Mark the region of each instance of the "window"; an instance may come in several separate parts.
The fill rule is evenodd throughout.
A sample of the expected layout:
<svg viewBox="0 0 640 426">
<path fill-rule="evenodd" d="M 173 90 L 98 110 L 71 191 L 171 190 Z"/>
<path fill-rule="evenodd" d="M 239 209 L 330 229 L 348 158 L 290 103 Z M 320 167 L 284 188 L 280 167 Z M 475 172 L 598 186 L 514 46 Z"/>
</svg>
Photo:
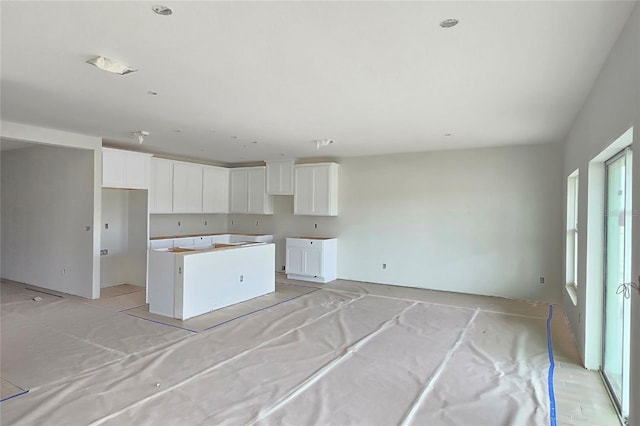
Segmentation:
<svg viewBox="0 0 640 426">
<path fill-rule="evenodd" d="M 577 304 L 577 295 L 576 290 L 578 286 L 578 240 L 579 236 L 578 217 L 579 171 L 575 170 L 568 178 L 567 183 L 567 221 L 566 252 L 566 288 L 574 304 Z"/>
</svg>

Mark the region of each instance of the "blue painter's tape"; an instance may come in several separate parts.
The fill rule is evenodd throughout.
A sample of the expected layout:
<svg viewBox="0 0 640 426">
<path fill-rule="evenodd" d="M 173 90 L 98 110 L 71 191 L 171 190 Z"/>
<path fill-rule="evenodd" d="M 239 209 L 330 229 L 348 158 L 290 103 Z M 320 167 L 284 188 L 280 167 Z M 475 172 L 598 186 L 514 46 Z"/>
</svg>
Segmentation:
<svg viewBox="0 0 640 426">
<path fill-rule="evenodd" d="M 2 399 L 0 399 L 0 403 L 3 402 L 7 401 L 14 398 L 24 395 L 30 392 L 28 391 L 30 390 L 26 390 L 17 394 L 6 397 Z"/>
<path fill-rule="evenodd" d="M 197 331 L 182 327 L 177 326 L 175 325 L 169 324 L 154 320 L 146 318 L 131 314 L 132 313 L 127 313 L 127 315 L 143 320 L 158 324 L 167 326 L 187 331 L 194 333 L 197 333 Z"/>
<path fill-rule="evenodd" d="M 207 331 L 236 320 L 256 313 L 265 310 L 282 304 L 315 292 L 320 290 L 319 288 L 315 288 L 314 290 L 301 294 L 290 299 L 285 300 L 259 309 L 230 319 L 214 325 L 203 330 L 203 331 Z"/>
<path fill-rule="evenodd" d="M 555 366 L 553 354 L 552 342 L 551 329 L 551 322 L 553 315 L 553 305 L 549 305 L 549 312 L 547 320 L 547 335 L 548 355 L 549 359 L 548 382 L 548 387 L 550 406 L 550 426 L 556 426 L 556 408 L 555 395 L 553 381 Z"/>
</svg>

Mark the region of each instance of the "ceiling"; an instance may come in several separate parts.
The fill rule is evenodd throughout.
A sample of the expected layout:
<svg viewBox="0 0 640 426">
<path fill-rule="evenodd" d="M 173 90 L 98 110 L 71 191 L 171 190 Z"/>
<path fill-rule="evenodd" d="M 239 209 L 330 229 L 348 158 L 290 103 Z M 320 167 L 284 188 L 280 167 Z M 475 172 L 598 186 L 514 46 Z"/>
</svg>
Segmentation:
<svg viewBox="0 0 640 426">
<path fill-rule="evenodd" d="M 105 143 L 181 156 L 230 163 L 286 158 L 339 157 L 563 141 L 636 2 L 626 1 L 550 2 L 394 2 L 204 2 L 173 1 L 162 3 L 174 9 L 172 16 L 155 15 L 150 2 L 5 2 L 1 3 L 1 67 L 2 119 L 102 137 Z M 122 76 L 105 72 L 85 63 L 96 55 L 108 56 L 140 71 Z M 453 28 L 440 28 L 440 21 L 455 17 L 461 22 Z M 139 130 L 150 132 L 141 147 L 132 133 Z M 333 139 L 336 143 L 316 149 L 315 140 Z"/>
</svg>

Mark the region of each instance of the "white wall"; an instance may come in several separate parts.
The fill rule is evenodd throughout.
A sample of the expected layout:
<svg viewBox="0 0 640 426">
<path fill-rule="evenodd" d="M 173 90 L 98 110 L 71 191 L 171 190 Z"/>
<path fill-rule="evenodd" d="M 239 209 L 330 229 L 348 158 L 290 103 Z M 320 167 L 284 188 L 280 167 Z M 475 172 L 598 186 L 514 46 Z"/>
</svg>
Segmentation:
<svg viewBox="0 0 640 426">
<path fill-rule="evenodd" d="M 334 218 L 293 216 L 292 197 L 276 197 L 274 216 L 229 215 L 229 231 L 273 233 L 277 244 L 277 269 L 284 264 L 284 239 L 288 236 L 338 236 L 338 274 L 339 278 L 459 292 L 538 300 L 559 301 L 562 278 L 562 149 L 560 144 L 407 154 L 344 159 L 340 161 L 339 192 L 339 216 Z M 539 276 L 545 276 L 545 284 L 539 284 Z M 382 271 L 383 262 L 389 267 Z"/>
<path fill-rule="evenodd" d="M 586 308 L 589 300 L 586 295 L 601 292 L 602 282 L 586 281 L 587 268 L 600 259 L 587 259 L 587 239 L 597 240 L 598 235 L 588 235 L 587 222 L 601 220 L 598 216 L 590 218 L 588 214 L 601 215 L 592 208 L 588 213 L 588 205 L 594 201 L 588 198 L 589 190 L 594 188 L 589 183 L 589 162 L 609 146 L 629 128 L 634 127 L 633 204 L 635 210 L 640 204 L 640 128 L 640 5 L 635 9 L 609 56 L 565 143 L 564 179 L 575 169 L 580 168 L 579 223 L 582 223 L 579 246 L 578 303 L 575 307 L 564 291 L 562 301 L 577 339 L 579 348 L 586 365 L 591 368 L 598 368 L 600 364 L 599 354 L 600 346 L 597 329 L 601 324 L 590 324 L 588 332 L 585 326 L 585 318 L 590 318 L 598 313 Z M 635 360 L 640 359 L 640 294 L 635 291 L 632 299 L 631 354 L 632 364 L 630 425 L 640 425 L 640 370 Z M 640 273 L 640 215 L 632 218 L 633 240 L 633 277 L 637 280 Z"/>
<path fill-rule="evenodd" d="M 150 237 L 181 235 L 200 234 L 223 233 L 227 232 L 227 214 L 222 214 L 152 214 L 150 217 Z"/>
<path fill-rule="evenodd" d="M 101 256 L 101 287 L 105 287 L 127 283 L 128 275 L 127 260 L 129 223 L 129 202 L 128 191 L 124 190 L 110 189 L 102 189 L 102 196 L 101 249 L 108 249 L 108 256 Z M 108 229 L 104 228 L 108 223 Z"/>
<path fill-rule="evenodd" d="M 108 249 L 108 254 L 101 257 L 101 288 L 122 284 L 128 284 L 146 286 L 146 275 L 148 231 L 148 205 L 147 190 L 102 189 L 102 198 L 101 249 Z"/>
<path fill-rule="evenodd" d="M 87 181 L 92 186 L 91 195 L 93 199 L 93 219 L 91 224 L 92 240 L 91 251 L 92 255 L 91 264 L 92 274 L 91 279 L 83 282 L 81 296 L 96 298 L 100 295 L 100 256 L 99 252 L 100 232 L 101 198 L 102 152 L 102 138 L 52 129 L 5 121 L 0 121 L 0 139 L 26 142 L 51 146 L 56 146 L 89 150 L 92 154 L 93 175 Z"/>
<path fill-rule="evenodd" d="M 2 156 L 1 184 L 2 242 L 2 277 L 86 297 L 92 297 L 93 266 L 94 180 L 94 152 L 90 150 L 44 146 L 35 147 L 5 152 Z"/>
</svg>

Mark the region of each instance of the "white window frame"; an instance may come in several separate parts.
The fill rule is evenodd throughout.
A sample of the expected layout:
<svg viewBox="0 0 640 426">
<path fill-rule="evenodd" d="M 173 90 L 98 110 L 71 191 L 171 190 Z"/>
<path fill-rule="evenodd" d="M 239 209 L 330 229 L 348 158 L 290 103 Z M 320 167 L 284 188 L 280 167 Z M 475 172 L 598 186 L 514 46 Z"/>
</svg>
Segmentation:
<svg viewBox="0 0 640 426">
<path fill-rule="evenodd" d="M 578 273 L 578 259 L 579 227 L 578 221 L 579 211 L 579 170 L 576 170 L 567 177 L 567 197 L 566 210 L 567 214 L 566 223 L 566 274 L 565 287 L 574 305 L 577 305 Z"/>
</svg>

